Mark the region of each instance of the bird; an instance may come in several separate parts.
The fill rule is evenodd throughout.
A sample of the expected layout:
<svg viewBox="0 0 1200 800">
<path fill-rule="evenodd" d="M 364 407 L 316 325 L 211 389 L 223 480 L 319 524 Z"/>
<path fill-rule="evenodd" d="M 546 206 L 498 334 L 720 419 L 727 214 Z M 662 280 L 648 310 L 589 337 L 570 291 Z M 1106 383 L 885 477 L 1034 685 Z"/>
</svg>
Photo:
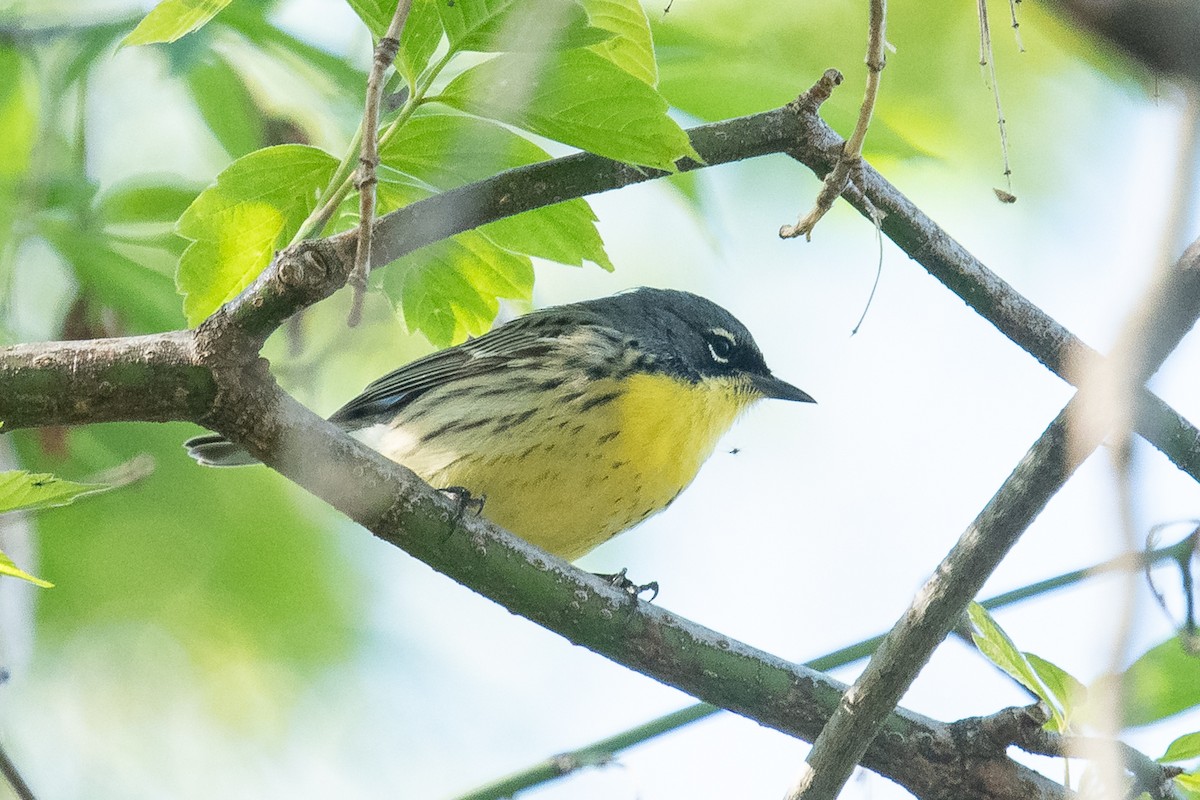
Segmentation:
<svg viewBox="0 0 1200 800">
<path fill-rule="evenodd" d="M 483 517 L 553 554 L 572 561 L 669 506 L 695 477 L 718 443 L 742 412 L 763 398 L 815 403 L 809 394 L 773 375 L 748 329 L 728 311 L 706 298 L 685 291 L 642 287 L 597 299 L 551 307 L 513 319 L 478 337 L 417 359 L 377 379 L 328 419 L 435 486 L 481 501 Z M 214 433 L 186 441 L 188 453 L 204 466 L 233 466 L 257 463 L 244 449 Z"/>
</svg>

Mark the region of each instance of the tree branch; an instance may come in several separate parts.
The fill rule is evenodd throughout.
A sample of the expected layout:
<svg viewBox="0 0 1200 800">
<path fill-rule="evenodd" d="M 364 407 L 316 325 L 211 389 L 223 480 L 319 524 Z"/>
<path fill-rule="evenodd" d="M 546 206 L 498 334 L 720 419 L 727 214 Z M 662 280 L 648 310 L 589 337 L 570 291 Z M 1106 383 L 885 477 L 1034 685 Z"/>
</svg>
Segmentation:
<svg viewBox="0 0 1200 800">
<path fill-rule="evenodd" d="M 809 240 L 816 225 L 846 188 L 851 178 L 857 175 L 862 163 L 862 149 L 878 95 L 882 72 L 886 64 L 886 0 L 870 0 L 868 45 L 865 61 L 868 69 L 866 87 L 858 118 L 854 129 L 844 145 L 842 154 L 833 169 L 825 175 L 822 187 L 812 209 L 794 225 L 781 226 L 779 233 L 780 238 L 795 238 L 802 235 Z M 839 75 L 835 85 L 841 81 Z"/>
<path fill-rule="evenodd" d="M 0 746 L 0 774 L 11 789 L 16 800 L 36 800 L 34 794 L 5 750 Z"/>
<path fill-rule="evenodd" d="M 698 703 L 675 711 L 571 751 L 551 757 L 510 775 L 458 796 L 454 800 L 498 800 L 591 766 L 604 764 L 616 758 L 621 751 L 725 710 L 706 703 Z M 1101 574 L 1144 570 L 1162 561 L 1189 558 L 1194 550 L 1194 533 L 1172 545 L 1116 557 L 1082 569 L 1075 570 L 997 595 L 980 602 L 985 608 L 992 610 L 1011 605 Z M 803 663 L 808 668 L 824 672 L 865 659 L 875 652 L 884 637 L 880 634 Z"/>
<path fill-rule="evenodd" d="M 400 45 L 399 41 L 413 0 L 399 0 L 387 30 L 376 46 L 366 86 L 365 108 L 361 128 L 361 154 L 355 183 L 360 195 L 360 211 L 355 261 L 348 280 L 354 292 L 347 325 L 354 328 L 360 322 L 370 268 L 373 228 L 375 217 L 378 156 L 378 125 L 380 102 L 384 81 L 384 74 L 396 57 Z"/>
<path fill-rule="evenodd" d="M 257 353 L 266 337 L 293 312 L 326 297 L 346 282 L 356 242 L 352 233 L 289 247 L 253 285 L 194 331 L 101 342 L 22 346 L 0 352 L 0 414 L 14 427 L 127 419 L 196 419 L 246 446 L 252 453 L 389 541 L 516 612 L 635 669 L 789 733 L 813 736 L 837 700 L 842 687 L 632 599 L 478 519 L 454 520 L 455 509 L 407 470 L 352 440 L 278 390 Z M 516 170 L 412 205 L 378 220 L 372 261 L 376 266 L 447 235 L 539 206 L 660 176 L 589 155 L 578 155 Z M 875 172 L 864 167 L 862 193 L 889 213 L 883 230 L 1014 340 L 1065 377 L 1072 357 L 1095 361 L 1099 357 L 976 261 Z M 787 108 L 695 129 L 694 142 L 706 163 L 715 164 L 786 149 L 821 172 L 836 158 L 842 141 L 812 113 Z M 934 722 L 901 714 L 884 718 L 888 733 L 868 748 L 862 763 L 898 780 L 925 798 L 960 796 L 967 789 L 948 780 L 946 768 L 924 744 L 941 741 Z M 962 764 L 964 780 L 988 785 L 970 790 L 982 797 L 1039 797 L 1062 788 L 999 757 Z M 1193 426 L 1142 391 L 1141 413 L 1157 413 L 1151 431 L 1173 445 L 1200 442 Z M 1047 459 L 1037 459 L 1038 469 L 1058 469 Z M 1175 458 L 1200 462 L 1195 450 Z M 75 358 L 94 346 L 97 358 Z M 865 206 L 852 186 L 850 201 Z M 1054 439 L 1045 446 L 1055 452 L 1061 445 Z"/>
<path fill-rule="evenodd" d="M 1096 388 L 1082 389 L 1053 421 L 956 544 L 889 633 L 870 662 L 843 699 L 807 757 L 808 768 L 790 797 L 812 800 L 833 800 L 874 736 L 936 648 L 962 616 L 967 605 L 1028 526 L 1081 463 L 1098 446 L 1111 427 L 1110 415 L 1095 406 L 1103 404 Z M 1200 304 L 1194 296 L 1186 306 L 1190 312 L 1170 315 L 1176 327 L 1147 342 L 1135 381 L 1142 383 L 1156 370 L 1200 314 Z M 1185 253 L 1176 269 L 1178 273 L 1200 281 L 1200 240 Z"/>
<path fill-rule="evenodd" d="M 255 456 L 363 525 L 379 537 L 511 610 L 599 654 L 660 681 L 793 736 L 812 740 L 836 705 L 844 684 L 736 641 L 642 601 L 476 517 L 459 513 L 453 502 L 428 487 L 409 470 L 352 439 L 272 385 L 230 395 L 209 421 L 217 430 L 246 445 Z M 924 799 L 947 800 L 968 795 L 983 798 L 1062 798 L 1063 787 L 1007 758 L 1003 752 L 959 754 L 946 725 L 900 709 L 888 718 L 888 732 L 864 754 L 864 765 L 899 782 Z"/>
<path fill-rule="evenodd" d="M 1030 706 L 1007 708 L 986 717 L 972 718 L 952 723 L 952 727 L 965 739 L 980 742 L 985 752 L 989 752 L 998 745 L 1014 745 L 1028 753 L 1062 758 L 1075 757 L 1088 757 L 1089 753 L 1106 752 L 1114 748 L 1120 753 L 1123 762 L 1122 767 L 1133 775 L 1136 785 L 1134 795 L 1145 792 L 1157 800 L 1169 800 L 1174 797 L 1172 779 L 1185 771 L 1180 767 L 1160 764 L 1134 748 L 1120 741 L 1097 740 L 1087 737 L 1064 735 L 1046 730 L 1044 726 L 1050 716 L 1040 704 Z M 1123 785 L 1109 795 L 1114 796 L 1126 793 Z"/>
<path fill-rule="evenodd" d="M 0 349 L 0 419 L 6 431 L 17 428 L 118 421 L 198 420 L 213 403 L 218 390 L 208 370 L 198 365 L 190 330 L 156 335 L 107 339 L 24 344 Z"/>
<path fill-rule="evenodd" d="M 987 268 L 868 164 L 862 165 L 861 186 L 849 186 L 844 198 L 871 221 L 873 207 L 883 213 L 882 230 L 894 243 L 999 330 L 1062 379 L 1078 387 L 1079 374 L 1097 364 L 1102 357 Z M 507 171 L 487 179 L 430 197 L 378 218 L 372 246 L 372 264 L 375 269 L 433 242 L 525 211 L 662 177 L 662 171 L 629 166 L 585 152 Z M 281 252 L 259 279 L 204 324 L 229 324 L 261 342 L 297 310 L 326 298 L 346 283 L 357 241 L 354 230 L 325 239 L 302 242 Z M 795 103 L 780 109 L 689 129 L 692 142 L 705 164 L 684 159 L 676 164 L 681 172 L 785 151 L 821 177 L 834 167 L 845 142 L 817 116 L 815 104 L 802 97 Z M 1182 470 L 1200 481 L 1200 430 L 1143 388 L 1137 400 L 1138 431 Z M 1194 304 L 1199 297 L 1194 293 L 1183 297 Z"/>
<path fill-rule="evenodd" d="M 667 172 L 627 165 L 586 152 L 505 171 L 485 180 L 443 192 L 384 215 L 376 221 L 371 252 L 373 268 L 378 268 L 420 248 L 482 225 L 529 210 L 666 176 Z M 301 242 L 280 252 L 273 263 L 256 282 L 217 313 L 248 335 L 263 340 L 295 311 L 326 298 L 346 283 L 358 237 L 354 230 L 325 239 Z M 676 163 L 681 172 L 785 151 L 797 136 L 797 117 L 785 107 L 768 112 L 696 127 L 689 130 L 692 144 L 705 161 L 701 164 L 685 158 Z"/>
<path fill-rule="evenodd" d="M 882 230 L 901 250 L 1010 339 L 1063 380 L 1079 388 L 1084 375 L 1101 367 L 1103 357 L 986 267 L 869 165 L 864 164 L 860 186 L 850 186 L 843 197 L 870 221 L 874 208 L 883 213 Z M 1181 469 L 1200 482 L 1200 430 L 1143 387 L 1138 390 L 1136 400 L 1137 431 Z M 809 135 L 791 155 L 820 175 L 833 168 L 841 138 L 816 117 L 804 126 Z M 1200 315 L 1200 271 L 1192 269 L 1172 300 L 1172 316 L 1177 320 Z M 1172 335 L 1182 336 L 1187 330 L 1178 323 Z"/>
<path fill-rule="evenodd" d="M 961 617 L 965 607 L 1026 528 L 1082 461 L 1078 454 L 1089 454 L 1099 443 L 1099 437 L 1068 447 L 1068 418 L 1078 396 L 1054 420 L 935 571 L 885 639 L 814 744 L 806 760 L 808 768 L 788 798 L 835 798 L 887 716 L 937 647 Z"/>
</svg>

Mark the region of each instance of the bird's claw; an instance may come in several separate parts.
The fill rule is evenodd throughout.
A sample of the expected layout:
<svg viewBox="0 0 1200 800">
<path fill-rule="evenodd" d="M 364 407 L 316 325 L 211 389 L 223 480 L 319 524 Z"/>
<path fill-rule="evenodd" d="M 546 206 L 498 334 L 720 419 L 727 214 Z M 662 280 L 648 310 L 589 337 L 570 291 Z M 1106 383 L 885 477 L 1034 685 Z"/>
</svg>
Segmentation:
<svg viewBox="0 0 1200 800">
<path fill-rule="evenodd" d="M 474 511 L 476 517 L 481 515 L 486 499 L 486 494 L 476 498 L 465 486 L 451 486 L 436 490 L 455 500 L 456 511 L 450 527 L 451 534 L 457 529 L 467 509 Z"/>
<path fill-rule="evenodd" d="M 485 505 L 486 495 L 475 497 L 470 490 L 462 486 L 449 486 L 437 490 L 456 500 L 458 513 L 456 519 L 460 519 L 466 510 L 472 510 L 476 516 L 480 516 Z"/>
<path fill-rule="evenodd" d="M 634 597 L 639 599 L 644 592 L 652 592 L 651 596 L 647 602 L 654 602 L 659 592 L 659 585 L 657 581 L 652 581 L 645 584 L 636 584 L 627 577 L 627 568 L 622 568 L 618 573 L 608 574 L 595 573 L 597 576 L 617 589 L 622 590 Z"/>
</svg>

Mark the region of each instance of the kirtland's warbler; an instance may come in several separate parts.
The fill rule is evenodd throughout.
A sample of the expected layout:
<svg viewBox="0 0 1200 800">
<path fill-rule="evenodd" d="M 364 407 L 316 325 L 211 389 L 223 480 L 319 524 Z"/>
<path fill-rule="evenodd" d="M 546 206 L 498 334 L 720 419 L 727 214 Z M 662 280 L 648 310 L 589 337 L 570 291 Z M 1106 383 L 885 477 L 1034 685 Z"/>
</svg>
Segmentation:
<svg viewBox="0 0 1200 800">
<path fill-rule="evenodd" d="M 691 481 L 740 412 L 763 397 L 814 403 L 807 393 L 773 376 L 748 330 L 725 309 L 700 296 L 681 291 L 643 288 L 600 299 L 549 308 L 515 319 L 478 338 L 416 360 L 380 378 L 329 418 L 436 487 L 461 487 L 485 501 L 482 512 L 488 519 L 554 554 L 573 560 L 669 505 Z M 208 434 L 185 443 L 194 458 L 206 465 L 229 466 L 255 463 L 246 451 L 218 436 Z"/>
</svg>

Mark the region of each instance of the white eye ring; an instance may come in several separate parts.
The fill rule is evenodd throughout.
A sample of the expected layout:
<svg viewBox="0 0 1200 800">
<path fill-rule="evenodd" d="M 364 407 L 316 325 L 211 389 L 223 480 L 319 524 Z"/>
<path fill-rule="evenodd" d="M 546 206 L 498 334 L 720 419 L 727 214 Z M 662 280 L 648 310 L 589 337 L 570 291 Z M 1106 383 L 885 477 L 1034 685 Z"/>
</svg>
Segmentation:
<svg viewBox="0 0 1200 800">
<path fill-rule="evenodd" d="M 728 331 L 722 328 L 711 328 L 710 333 L 717 339 L 706 342 L 711 356 L 715 362 L 722 364 L 729 364 L 729 355 L 732 351 L 736 343 L 736 339 L 734 335 Z M 720 342 L 722 354 L 718 353 L 714 341 Z"/>
</svg>

